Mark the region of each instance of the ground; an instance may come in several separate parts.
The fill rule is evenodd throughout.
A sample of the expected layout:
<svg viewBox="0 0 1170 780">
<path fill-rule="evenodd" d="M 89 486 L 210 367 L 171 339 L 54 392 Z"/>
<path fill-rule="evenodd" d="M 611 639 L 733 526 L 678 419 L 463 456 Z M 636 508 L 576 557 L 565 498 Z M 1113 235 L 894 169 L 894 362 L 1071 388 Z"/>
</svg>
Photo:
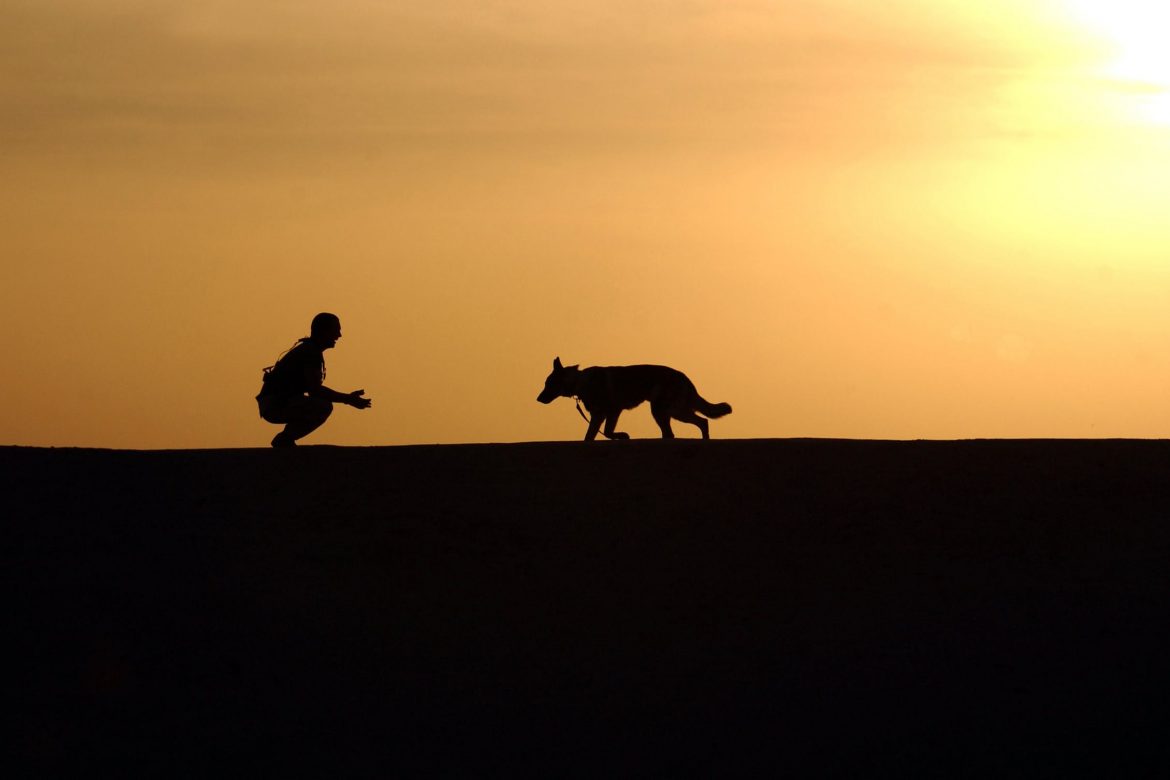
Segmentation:
<svg viewBox="0 0 1170 780">
<path fill-rule="evenodd" d="M 0 448 L 5 493 L 17 658 L 15 764 L 32 775 L 200 776 L 292 768 L 319 775 L 582 776 L 872 775 L 880 771 L 955 776 L 1161 775 L 1169 767 L 1170 663 L 1166 657 L 1170 603 L 1170 441 L 881 442 L 813 440 L 653 441 L 162 452 Z"/>
</svg>

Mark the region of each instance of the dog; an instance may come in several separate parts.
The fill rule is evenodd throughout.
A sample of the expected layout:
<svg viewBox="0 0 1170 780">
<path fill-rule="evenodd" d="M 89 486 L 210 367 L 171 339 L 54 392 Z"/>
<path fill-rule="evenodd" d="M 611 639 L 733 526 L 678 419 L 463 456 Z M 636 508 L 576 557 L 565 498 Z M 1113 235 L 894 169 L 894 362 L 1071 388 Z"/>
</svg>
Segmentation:
<svg viewBox="0 0 1170 780">
<path fill-rule="evenodd" d="M 600 430 L 606 438 L 613 440 L 629 440 L 629 434 L 615 430 L 619 416 L 623 410 L 632 409 L 647 401 L 651 403 L 651 412 L 665 439 L 675 438 L 670 424 L 672 419 L 693 424 L 699 428 L 703 439 L 709 439 L 708 420 L 696 413 L 715 419 L 731 413 L 732 409 L 728 403 L 713 404 L 702 398 L 689 378 L 680 371 L 661 365 L 641 365 L 580 368 L 576 365 L 564 367 L 557 356 L 537 401 L 546 405 L 561 396 L 579 399 L 589 413 L 588 424 L 585 441 L 593 441 Z"/>
</svg>

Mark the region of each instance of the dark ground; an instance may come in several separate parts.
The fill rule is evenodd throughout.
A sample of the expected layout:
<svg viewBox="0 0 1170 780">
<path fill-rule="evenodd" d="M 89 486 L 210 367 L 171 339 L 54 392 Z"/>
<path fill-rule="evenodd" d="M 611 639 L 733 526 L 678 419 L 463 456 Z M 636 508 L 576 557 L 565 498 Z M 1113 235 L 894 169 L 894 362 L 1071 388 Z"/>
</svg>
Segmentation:
<svg viewBox="0 0 1170 780">
<path fill-rule="evenodd" d="M 0 448 L 0 472 L 9 508 L 4 559 L 13 601 L 13 763 L 38 776 L 267 776 L 289 769 L 326 776 L 826 776 L 916 775 L 997 777 L 1168 776 L 1170 752 L 1170 441 L 877 442 L 813 440 L 690 441 L 150 452 Z"/>
</svg>

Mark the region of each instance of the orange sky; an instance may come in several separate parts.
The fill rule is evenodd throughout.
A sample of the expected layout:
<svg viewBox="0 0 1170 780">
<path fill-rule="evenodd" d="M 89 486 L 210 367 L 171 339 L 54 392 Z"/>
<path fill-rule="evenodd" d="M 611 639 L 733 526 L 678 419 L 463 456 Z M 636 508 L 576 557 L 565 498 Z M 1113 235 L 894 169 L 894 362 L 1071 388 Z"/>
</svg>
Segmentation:
<svg viewBox="0 0 1170 780">
<path fill-rule="evenodd" d="M 709 400 L 731 402 L 736 413 L 711 425 L 716 438 L 811 436 L 883 438 L 1170 436 L 1170 230 L 1170 58 L 1148 34 L 1161 23 L 1134 0 L 671 1 L 293 0 L 8 0 L 0 8 L 0 317 L 9 341 L 0 444 L 158 448 L 265 446 L 275 430 L 255 415 L 260 370 L 293 342 L 320 309 L 341 314 L 345 336 L 327 358 L 331 387 L 367 390 L 375 405 L 365 413 L 343 407 L 307 443 L 368 445 L 579 438 L 585 427 L 568 399 L 546 407 L 534 402 L 554 355 L 581 365 L 661 362 L 686 370 Z M 647 409 L 626 413 L 622 427 L 636 437 L 657 435 Z"/>
</svg>

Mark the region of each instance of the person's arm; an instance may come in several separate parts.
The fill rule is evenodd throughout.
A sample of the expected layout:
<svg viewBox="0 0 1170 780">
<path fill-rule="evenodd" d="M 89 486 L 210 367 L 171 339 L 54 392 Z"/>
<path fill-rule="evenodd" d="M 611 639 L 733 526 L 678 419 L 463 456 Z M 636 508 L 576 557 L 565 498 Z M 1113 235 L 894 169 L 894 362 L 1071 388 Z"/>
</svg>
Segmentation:
<svg viewBox="0 0 1170 780">
<path fill-rule="evenodd" d="M 364 397 L 364 390 L 359 390 L 348 393 L 341 393 L 323 385 L 323 367 L 318 356 L 317 360 L 306 360 L 303 365 L 304 381 L 309 388 L 308 395 L 335 403 L 341 403 L 360 409 L 368 408 L 371 404 L 371 400 Z"/>
<path fill-rule="evenodd" d="M 355 408 L 362 409 L 368 408 L 371 404 L 371 399 L 364 397 L 364 390 L 356 390 L 349 393 L 342 393 L 322 385 L 309 392 L 311 396 L 321 398 L 336 403 L 340 403 L 352 406 Z"/>
</svg>

